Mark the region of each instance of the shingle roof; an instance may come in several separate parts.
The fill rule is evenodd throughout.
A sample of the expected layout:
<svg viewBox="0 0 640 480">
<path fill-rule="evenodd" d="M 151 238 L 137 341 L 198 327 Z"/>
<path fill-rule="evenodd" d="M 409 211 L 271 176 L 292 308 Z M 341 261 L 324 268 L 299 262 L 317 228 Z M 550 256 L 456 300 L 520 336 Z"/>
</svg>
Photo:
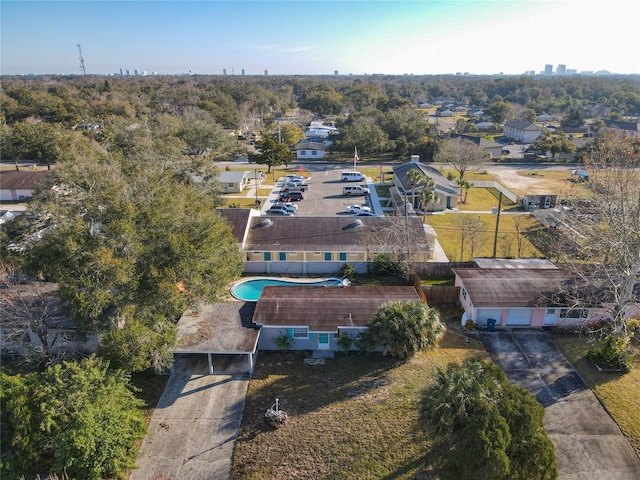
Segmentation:
<svg viewBox="0 0 640 480">
<path fill-rule="evenodd" d="M 27 190 L 36 188 L 37 183 L 44 179 L 50 172 L 49 171 L 37 172 L 13 171 L 2 171 L 0 174 L 0 188 L 4 189 L 19 190 Z"/>
<path fill-rule="evenodd" d="M 482 148 L 493 148 L 502 147 L 502 145 L 496 142 L 489 140 L 485 138 L 472 135 L 452 134 L 449 136 L 452 138 L 458 138 L 470 141 Z"/>
<path fill-rule="evenodd" d="M 542 297 L 550 297 L 568 286 L 574 276 L 561 269 L 541 268 L 517 268 L 513 269 L 495 268 L 454 268 L 453 271 L 461 281 L 471 301 L 475 307 L 530 307 L 539 306 Z"/>
<path fill-rule="evenodd" d="M 223 183 L 242 183 L 244 179 L 248 172 L 240 171 L 222 171 L 219 176 L 219 181 Z"/>
<path fill-rule="evenodd" d="M 232 227 L 234 237 L 238 243 L 243 243 L 248 221 L 252 210 L 244 208 L 227 208 L 225 209 L 218 209 L 216 210 Z"/>
<path fill-rule="evenodd" d="M 420 252 L 428 250 L 430 245 L 425 235 L 421 219 L 414 217 L 404 218 L 400 229 L 396 218 L 376 217 L 363 217 L 359 218 L 340 216 L 334 217 L 277 217 L 266 219 L 262 217 L 251 218 L 244 250 L 271 251 L 337 251 L 354 252 L 371 250 L 376 251 L 393 251 L 398 249 L 398 244 L 402 239 L 410 242 L 414 250 Z"/>
<path fill-rule="evenodd" d="M 255 324 L 273 326 L 308 326 L 310 331 L 337 331 L 339 327 L 364 327 L 371 321 L 378 307 L 389 301 L 411 302 L 420 300 L 414 287 L 388 286 L 326 287 L 298 286 L 289 287 L 266 286 L 258 301 L 253 318 Z"/>
<path fill-rule="evenodd" d="M 512 122 L 505 123 L 505 126 L 525 131 L 542 131 L 542 128 L 537 125 L 530 122 L 522 121 L 516 121 Z"/>
<path fill-rule="evenodd" d="M 425 175 L 433 179 L 435 184 L 435 192 L 441 194 L 451 196 L 459 196 L 460 194 L 459 188 L 456 184 L 445 177 L 436 169 L 423 163 L 417 162 L 408 162 L 401 165 L 394 167 L 393 170 L 401 185 L 404 190 L 411 190 L 412 187 L 410 182 L 407 177 L 408 172 L 414 169 L 418 169 Z M 418 185 L 415 190 L 419 189 Z"/>
</svg>

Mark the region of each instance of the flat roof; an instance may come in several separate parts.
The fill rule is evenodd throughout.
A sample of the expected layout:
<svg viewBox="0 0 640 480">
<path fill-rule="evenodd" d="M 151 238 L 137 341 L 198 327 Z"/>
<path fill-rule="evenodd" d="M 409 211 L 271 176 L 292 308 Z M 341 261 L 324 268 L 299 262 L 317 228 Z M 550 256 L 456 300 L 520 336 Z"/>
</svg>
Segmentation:
<svg viewBox="0 0 640 480">
<path fill-rule="evenodd" d="M 233 301 L 202 305 L 197 313 L 189 309 L 184 313 L 178 322 L 177 327 L 178 332 L 176 346 L 172 349 L 173 353 L 241 354 L 255 353 L 257 346 L 259 330 L 248 326 L 252 315 L 253 305 L 238 301 Z"/>
</svg>

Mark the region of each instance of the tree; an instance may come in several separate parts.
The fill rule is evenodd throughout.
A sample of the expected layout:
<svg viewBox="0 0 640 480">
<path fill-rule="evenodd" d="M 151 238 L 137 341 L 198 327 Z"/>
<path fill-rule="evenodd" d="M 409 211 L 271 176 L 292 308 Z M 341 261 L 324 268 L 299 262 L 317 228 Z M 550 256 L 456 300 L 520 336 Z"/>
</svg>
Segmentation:
<svg viewBox="0 0 640 480">
<path fill-rule="evenodd" d="M 563 127 L 578 128 L 583 126 L 585 122 L 583 116 L 578 110 L 574 110 L 567 115 L 561 120 L 560 125 Z"/>
<path fill-rule="evenodd" d="M 436 200 L 435 187 L 435 182 L 431 177 L 427 177 L 424 183 L 423 187 L 418 193 L 418 198 L 420 206 L 423 212 L 423 221 L 427 222 L 426 221 L 426 217 L 428 209 L 428 205 Z"/>
<path fill-rule="evenodd" d="M 411 183 L 412 203 L 412 207 L 415 208 L 417 203 L 415 201 L 416 197 L 416 188 L 422 184 L 426 183 L 428 177 L 420 170 L 417 168 L 413 168 L 407 172 L 407 180 Z"/>
<path fill-rule="evenodd" d="M 272 168 L 283 164 L 287 165 L 293 162 L 294 157 L 288 146 L 283 143 L 279 143 L 277 139 L 267 134 L 263 134 L 262 139 L 256 142 L 257 153 L 249 153 L 248 158 L 251 163 L 264 164 L 268 165 L 268 174 Z"/>
<path fill-rule="evenodd" d="M 460 245 L 460 261 L 465 261 L 465 259 L 472 259 L 475 255 L 484 238 L 485 234 L 483 230 L 483 224 L 479 217 L 472 215 L 461 214 L 456 218 L 456 223 L 460 231 L 461 240 Z M 464 255 L 468 248 L 468 256 Z"/>
<path fill-rule="evenodd" d="M 460 180 L 459 182 L 458 180 L 458 185 L 465 191 L 464 196 L 462 202 L 464 204 L 466 204 L 469 191 L 474 185 L 472 183 L 465 180 Z"/>
<path fill-rule="evenodd" d="M 2 373 L 0 395 L 2 402 L 2 476 L 9 478 L 48 472 L 67 473 L 70 478 L 98 479 L 107 478 L 125 478 L 126 470 L 134 467 L 137 442 L 145 436 L 146 424 L 142 409 L 143 403 L 132 392 L 128 377 L 121 371 L 108 370 L 108 364 L 90 357 L 78 363 L 68 362 L 51 367 L 43 372 L 12 376 Z"/>
<path fill-rule="evenodd" d="M 488 160 L 490 156 L 489 152 L 469 140 L 457 138 L 448 139 L 441 143 L 435 158 L 437 162 L 449 163 L 458 172 L 460 181 L 462 181 L 466 172 L 477 169 L 484 162 Z"/>
<path fill-rule="evenodd" d="M 510 105 L 502 101 L 497 101 L 489 105 L 491 106 L 484 111 L 492 118 L 493 123 L 503 123 L 507 118 L 509 114 L 511 109 Z"/>
<path fill-rule="evenodd" d="M 17 219 L 25 228 L 17 230 L 9 244 L 24 257 L 31 271 L 59 284 L 60 295 L 70 315 L 80 330 L 102 334 L 105 347 L 112 336 L 127 341 L 129 352 L 108 347 L 107 352 L 120 352 L 113 360 L 128 370 L 167 366 L 168 353 L 175 340 L 175 323 L 185 309 L 204 301 L 214 301 L 241 272 L 242 260 L 230 228 L 214 209 L 218 193 L 210 191 L 194 180 L 184 161 L 178 164 L 128 161 L 115 155 L 100 162 L 64 164 L 56 169 L 30 205 L 29 212 Z M 132 360 L 127 366 L 121 361 L 126 358 Z"/>
<path fill-rule="evenodd" d="M 354 118 L 340 130 L 342 137 L 337 143 L 338 147 L 343 151 L 347 151 L 352 152 L 356 146 L 361 154 L 380 153 L 386 152 L 390 144 L 388 136 L 376 122 L 376 118 L 369 116 L 358 116 Z"/>
<path fill-rule="evenodd" d="M 440 437 L 434 450 L 439 458 L 436 463 L 439 476 L 443 480 L 463 478 L 500 479 L 557 479 L 557 466 L 553 447 L 544 430 L 544 409 L 529 392 L 522 388 L 511 384 L 504 373 L 494 364 L 470 358 L 461 364 L 451 363 L 444 369 L 437 368 L 435 379 L 425 390 L 422 403 L 422 413 L 425 424 L 433 426 Z"/>
<path fill-rule="evenodd" d="M 437 311 L 420 302 L 401 302 L 391 301 L 379 307 L 370 323 L 366 332 L 369 344 L 382 346 L 384 351 L 400 358 L 407 358 L 422 350 L 435 348 L 444 333 L 445 328 Z"/>
<path fill-rule="evenodd" d="M 569 302 L 579 305 L 596 305 L 606 310 L 608 327 L 604 333 L 620 333 L 626 336 L 634 335 L 629 310 L 637 301 L 637 292 L 640 281 L 640 196 L 637 189 L 640 184 L 640 149 L 636 140 L 626 135 L 607 133 L 601 138 L 597 138 L 593 148 L 585 157 L 585 167 L 589 176 L 590 197 L 588 201 L 578 203 L 573 207 L 573 218 L 577 218 L 574 229 L 577 234 L 567 233 L 571 243 L 576 246 L 575 250 L 566 249 L 563 253 L 562 263 L 572 264 L 572 269 L 583 282 L 580 289 L 565 292 Z"/>
</svg>

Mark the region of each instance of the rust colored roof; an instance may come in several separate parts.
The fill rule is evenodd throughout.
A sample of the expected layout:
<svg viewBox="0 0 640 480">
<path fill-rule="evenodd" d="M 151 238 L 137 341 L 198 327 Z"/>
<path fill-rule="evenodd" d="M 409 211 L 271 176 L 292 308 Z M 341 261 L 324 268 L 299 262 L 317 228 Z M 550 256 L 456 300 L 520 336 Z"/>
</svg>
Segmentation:
<svg viewBox="0 0 640 480">
<path fill-rule="evenodd" d="M 391 286 L 320 287 L 308 286 L 283 287 L 279 286 L 266 286 L 259 298 L 253 318 L 254 323 L 267 326 L 308 326 L 310 331 L 336 332 L 339 327 L 364 327 L 371 321 L 378 307 L 389 301 L 411 302 L 421 300 L 413 287 Z"/>
<path fill-rule="evenodd" d="M 534 307 L 539 305 L 542 298 L 552 296 L 568 287 L 574 277 L 564 270 L 546 268 L 534 269 L 470 268 L 454 268 L 453 271 L 462 282 L 462 286 L 467 292 L 474 307 Z"/>
<path fill-rule="evenodd" d="M 356 217 L 334 216 L 332 217 L 282 217 L 272 218 L 256 217 L 252 218 L 244 249 L 260 251 L 324 251 L 329 250 L 352 251 L 398 251 L 400 242 L 408 240 L 415 252 L 428 251 L 429 245 L 421 219 L 414 217 L 404 219 L 399 223 L 395 218 L 377 217 Z"/>
<path fill-rule="evenodd" d="M 50 172 L 48 171 L 37 172 L 15 171 L 2 171 L 0 174 L 0 188 L 8 190 L 33 190 L 38 182 L 45 178 Z"/>
</svg>

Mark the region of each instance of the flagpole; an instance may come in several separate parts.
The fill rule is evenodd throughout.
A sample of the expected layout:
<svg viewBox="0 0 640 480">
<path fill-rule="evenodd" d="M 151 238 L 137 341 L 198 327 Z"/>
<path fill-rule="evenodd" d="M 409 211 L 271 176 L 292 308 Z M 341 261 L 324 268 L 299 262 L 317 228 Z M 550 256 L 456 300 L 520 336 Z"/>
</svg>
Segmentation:
<svg viewBox="0 0 640 480">
<path fill-rule="evenodd" d="M 356 164 L 358 159 L 357 148 L 358 147 L 354 147 L 354 161 L 353 170 L 356 171 Z"/>
</svg>

